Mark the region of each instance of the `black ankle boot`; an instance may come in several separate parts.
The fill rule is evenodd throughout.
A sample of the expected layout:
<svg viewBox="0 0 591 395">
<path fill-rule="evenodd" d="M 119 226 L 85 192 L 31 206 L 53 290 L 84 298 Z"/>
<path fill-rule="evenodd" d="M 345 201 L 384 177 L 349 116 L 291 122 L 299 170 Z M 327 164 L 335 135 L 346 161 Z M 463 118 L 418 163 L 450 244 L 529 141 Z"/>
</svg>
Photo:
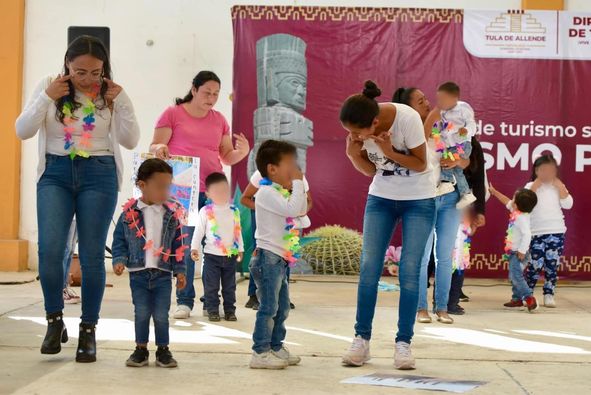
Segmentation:
<svg viewBox="0 0 591 395">
<path fill-rule="evenodd" d="M 41 354 L 58 354 L 61 350 L 61 343 L 66 343 L 68 340 L 67 330 L 63 321 L 63 316 L 62 312 L 47 315 L 46 317 L 48 324 L 46 334 L 41 347 Z"/>
<path fill-rule="evenodd" d="M 95 324 L 80 323 L 79 339 L 78 346 L 76 356 L 76 362 L 80 362 L 84 363 L 96 361 L 96 349 L 95 328 Z"/>
</svg>

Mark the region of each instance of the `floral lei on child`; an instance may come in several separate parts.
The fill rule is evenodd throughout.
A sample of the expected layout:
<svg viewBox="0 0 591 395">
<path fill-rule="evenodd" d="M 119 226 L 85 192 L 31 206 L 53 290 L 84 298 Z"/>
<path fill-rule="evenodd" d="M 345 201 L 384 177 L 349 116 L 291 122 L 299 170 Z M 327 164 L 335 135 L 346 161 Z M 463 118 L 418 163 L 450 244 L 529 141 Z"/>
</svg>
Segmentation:
<svg viewBox="0 0 591 395">
<path fill-rule="evenodd" d="M 213 203 L 208 203 L 205 207 L 206 216 L 211 226 L 211 231 L 214 238 L 214 244 L 225 256 L 230 257 L 239 255 L 239 242 L 241 235 L 241 230 L 240 213 L 237 207 L 233 205 L 229 206 L 233 213 L 234 224 L 233 231 L 233 236 L 234 238 L 230 249 L 223 244 L 221 236 L 218 234 L 219 226 L 215 217 L 214 208 Z"/>
<path fill-rule="evenodd" d="M 456 153 L 452 153 L 449 148 L 445 143 L 445 138 L 447 137 L 448 131 L 453 129 L 454 125 L 445 121 L 445 122 L 441 120 L 434 123 L 432 130 L 432 136 L 434 140 L 436 147 L 436 151 L 441 154 L 443 159 L 448 159 L 452 161 L 458 160 L 462 157 L 460 155 L 464 154 L 464 148 L 463 144 L 455 144 Z"/>
<path fill-rule="evenodd" d="M 131 198 L 123 207 L 123 211 L 130 230 L 135 230 L 135 234 L 138 239 L 144 239 L 145 243 L 143 250 L 147 252 L 149 251 L 156 257 L 162 256 L 163 262 L 168 262 L 170 257 L 175 257 L 177 262 L 182 262 L 184 255 L 184 251 L 191 247 L 184 244 L 184 240 L 189 234 L 181 234 L 177 239 L 177 241 L 181 241 L 182 245 L 176 249 L 173 254 L 170 248 L 164 250 L 164 246 L 157 249 L 154 246 L 154 240 L 146 238 L 145 228 L 139 226 L 139 213 L 134 208 L 137 202 L 137 199 Z M 170 200 L 163 204 L 173 212 L 173 216 L 179 223 L 177 229 L 181 229 L 186 220 L 186 212 L 183 206 L 180 203 Z"/>
<path fill-rule="evenodd" d="M 90 92 L 85 94 L 84 104 L 81 111 L 84 113 L 81 138 L 76 148 L 73 138 L 73 133 L 75 130 L 74 124 L 78 119 L 72 112 L 75 108 L 71 101 L 67 101 L 63 104 L 62 111 L 64 115 L 63 124 L 64 122 L 64 149 L 69 152 L 70 159 L 74 159 L 77 155 L 86 158 L 90 156 L 87 150 L 91 147 L 91 133 L 95 127 L 95 115 L 96 107 L 94 102 L 100 90 L 100 85 L 97 84 L 92 87 Z"/>
<path fill-rule="evenodd" d="M 503 256 L 503 260 L 508 261 L 510 256 L 514 252 L 513 245 L 513 231 L 515 222 L 520 215 L 522 215 L 522 212 L 515 210 L 510 213 L 510 218 L 509 223 L 506 234 L 504 252 Z"/>
<path fill-rule="evenodd" d="M 301 248 L 300 243 L 299 230 L 295 228 L 295 221 L 292 217 L 286 218 L 286 224 L 285 228 L 286 234 L 282 237 L 285 242 L 285 252 L 283 257 L 288 263 L 292 267 L 300 257 L 300 250 Z M 280 193 L 284 198 L 289 199 L 291 193 L 286 189 L 279 185 L 275 184 L 267 178 L 263 178 L 260 182 L 260 186 L 270 186 Z"/>
<path fill-rule="evenodd" d="M 454 252 L 455 255 L 454 258 L 453 266 L 461 272 L 466 269 L 470 267 L 470 260 L 471 238 L 472 234 L 471 229 L 470 222 L 466 220 L 461 225 L 461 234 L 463 238 L 462 244 L 461 248 L 457 248 Z M 460 233 L 458 231 L 458 237 L 460 237 Z"/>
</svg>

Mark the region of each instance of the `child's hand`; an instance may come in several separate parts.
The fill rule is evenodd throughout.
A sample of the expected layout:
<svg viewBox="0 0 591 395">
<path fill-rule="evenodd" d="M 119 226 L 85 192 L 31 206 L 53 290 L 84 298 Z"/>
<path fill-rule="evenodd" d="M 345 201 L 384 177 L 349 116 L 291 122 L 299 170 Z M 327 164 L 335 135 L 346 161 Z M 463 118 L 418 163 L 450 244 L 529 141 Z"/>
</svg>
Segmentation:
<svg viewBox="0 0 591 395">
<path fill-rule="evenodd" d="M 558 178 L 555 178 L 553 182 L 553 184 L 556 188 L 560 189 L 565 188 L 565 186 L 563 182 Z"/>
<path fill-rule="evenodd" d="M 244 253 L 243 252 L 239 252 L 237 258 L 237 262 L 242 262 L 244 255 Z"/>
<path fill-rule="evenodd" d="M 298 167 L 297 167 L 293 170 L 292 175 L 292 180 L 303 180 L 303 174 L 300 168 Z"/>
<path fill-rule="evenodd" d="M 518 252 L 517 251 L 517 256 L 519 260 L 520 261 L 524 261 L 526 256 L 524 253 Z"/>
<path fill-rule="evenodd" d="M 458 132 L 460 136 L 467 136 L 468 134 L 468 132 L 466 128 L 460 128 Z"/>
<path fill-rule="evenodd" d="M 180 273 L 176 275 L 177 282 L 176 285 L 177 289 L 180 290 L 184 289 L 186 286 L 187 282 L 185 274 Z"/>
<path fill-rule="evenodd" d="M 398 276 L 398 266 L 396 265 L 389 265 L 388 264 L 387 269 L 391 276 Z"/>
<path fill-rule="evenodd" d="M 191 253 L 191 257 L 193 261 L 198 262 L 200 259 L 199 251 L 197 250 L 192 250 Z"/>
<path fill-rule="evenodd" d="M 125 266 L 121 263 L 117 263 L 119 264 L 114 265 L 114 273 L 119 276 L 124 272 Z"/>
<path fill-rule="evenodd" d="M 493 187 L 492 183 L 489 183 L 489 193 L 490 191 L 491 195 L 495 195 L 497 192 L 497 190 Z"/>
</svg>

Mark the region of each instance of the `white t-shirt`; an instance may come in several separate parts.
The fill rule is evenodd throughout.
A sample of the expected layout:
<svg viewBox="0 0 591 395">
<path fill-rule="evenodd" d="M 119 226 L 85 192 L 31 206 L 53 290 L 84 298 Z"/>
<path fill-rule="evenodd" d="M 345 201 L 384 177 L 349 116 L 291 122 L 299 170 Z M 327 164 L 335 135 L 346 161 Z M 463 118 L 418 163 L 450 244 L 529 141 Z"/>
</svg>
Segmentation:
<svg viewBox="0 0 591 395">
<path fill-rule="evenodd" d="M 436 187 L 432 165 L 427 151 L 427 169 L 421 172 L 417 172 L 404 167 L 386 157 L 375 141 L 369 139 L 364 142 L 364 148 L 367 152 L 369 160 L 376 165 L 376 173 L 369 189 L 369 194 L 379 197 L 392 200 L 415 200 L 431 198 L 435 197 Z M 426 143 L 423 124 L 419 115 L 416 111 L 407 105 L 396 103 L 389 103 L 396 107 L 396 115 L 391 130 L 391 139 L 393 147 L 398 151 L 407 154 L 412 149 Z"/>
<path fill-rule="evenodd" d="M 442 133 L 447 146 L 454 146 L 459 143 L 470 141 L 472 137 L 476 134 L 477 128 L 473 108 L 467 103 L 459 100 L 454 107 L 448 110 L 441 110 L 441 119 L 452 124 L 453 126 L 446 134 Z M 460 128 L 465 128 L 468 132 L 466 136 L 460 136 L 458 132 Z"/>
<path fill-rule="evenodd" d="M 512 244 L 513 250 L 521 253 L 526 254 L 530 247 L 531 238 L 532 236 L 530 222 L 530 213 L 521 213 L 515 220 L 513 227 L 512 238 Z M 506 206 L 507 209 L 512 212 L 514 211 L 513 205 L 513 201 L 509 201 Z"/>
<path fill-rule="evenodd" d="M 162 240 L 162 233 L 165 208 L 161 205 L 154 204 L 152 205 L 148 205 L 141 200 L 138 200 L 137 205 L 138 209 L 142 211 L 145 231 L 145 236 L 147 240 L 153 240 L 153 250 L 152 249 L 145 252 L 145 268 L 128 268 L 130 272 L 143 270 L 144 269 L 158 269 L 166 271 L 158 266 L 161 257 L 154 256 L 153 251 L 158 250 L 161 246 Z"/>
<path fill-rule="evenodd" d="M 540 235 L 565 233 L 567 229 L 565 223 L 562 209 L 570 209 L 573 205 L 573 199 L 571 195 L 564 199 L 560 199 L 560 194 L 558 188 L 551 184 L 542 184 L 536 191 L 538 202 L 531 214 L 531 228 L 532 234 L 536 236 Z M 526 183 L 525 189 L 531 189 L 533 182 Z"/>
<path fill-rule="evenodd" d="M 258 248 L 270 251 L 282 257 L 283 257 L 286 251 L 286 241 L 284 240 L 286 223 L 288 217 L 294 218 L 295 226 L 298 229 L 308 228 L 311 224 L 308 216 L 299 216 L 301 212 L 305 210 L 307 203 L 302 181 L 298 180 L 294 180 L 291 194 L 289 199 L 284 197 L 272 186 L 266 185 L 260 187 L 255 200 L 256 229 L 255 236 Z"/>
<path fill-rule="evenodd" d="M 225 256 L 222 250 L 216 246 L 214 236 L 211 229 L 212 225 L 210 220 L 208 220 L 206 207 L 202 207 L 199 212 L 197 221 L 191 245 L 191 249 L 200 251 L 202 246 L 201 242 L 205 236 L 205 243 L 204 252 L 208 254 L 220 256 Z M 218 225 L 218 235 L 221 237 L 223 245 L 229 250 L 233 245 L 234 241 L 234 212 L 229 204 L 222 206 L 214 205 L 213 208 L 215 219 Z M 239 236 L 238 243 L 238 249 L 240 253 L 244 251 L 242 235 Z"/>
</svg>

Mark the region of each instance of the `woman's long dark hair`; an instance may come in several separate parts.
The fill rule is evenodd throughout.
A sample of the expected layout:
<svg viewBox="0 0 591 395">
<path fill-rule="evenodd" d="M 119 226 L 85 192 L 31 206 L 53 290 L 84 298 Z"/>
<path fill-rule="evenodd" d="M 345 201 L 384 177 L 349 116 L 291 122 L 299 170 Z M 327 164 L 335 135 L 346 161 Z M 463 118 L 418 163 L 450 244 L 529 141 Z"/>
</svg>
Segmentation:
<svg viewBox="0 0 591 395">
<path fill-rule="evenodd" d="M 559 167 L 558 163 L 552 154 L 548 153 L 550 154 L 545 154 L 537 158 L 534 162 L 532 172 L 531 181 L 535 181 L 537 179 L 536 170 L 541 166 L 546 164 L 550 164 L 555 166 L 558 172 L 559 168 Z"/>
<path fill-rule="evenodd" d="M 416 87 L 412 87 L 408 88 L 400 87 L 395 92 L 392 99 L 392 102 L 397 103 L 404 104 L 410 106 L 410 100 L 412 95 L 417 89 Z"/>
<path fill-rule="evenodd" d="M 342 124 L 348 124 L 356 126 L 360 128 L 369 128 L 379 113 L 379 107 L 375 98 L 381 96 L 381 91 L 374 81 L 369 80 L 365 82 L 362 93 L 353 95 L 346 99 L 342 106 L 340 113 L 340 120 Z"/>
<path fill-rule="evenodd" d="M 192 86 L 197 90 L 206 83 L 210 81 L 214 81 L 221 85 L 221 82 L 219 78 L 214 72 L 210 71 L 200 71 L 194 78 L 192 82 Z M 191 90 L 182 98 L 176 98 L 175 101 L 176 105 L 178 105 L 189 102 L 193 99 L 192 91 Z"/>
<path fill-rule="evenodd" d="M 103 66 L 101 78 L 106 78 L 111 79 L 111 68 L 108 53 L 103 43 L 97 38 L 88 35 L 84 35 L 77 38 L 69 45 L 64 58 L 64 75 L 69 75 L 70 71 L 67 64 L 76 58 L 83 55 L 90 55 L 103 62 Z M 60 98 L 56 102 L 56 117 L 62 124 L 64 119 L 63 106 L 66 102 L 71 102 L 74 110 L 79 108 L 83 105 L 75 100 L 75 88 L 71 80 L 68 80 L 69 89 L 69 94 Z M 107 84 L 103 81 L 99 94 L 102 100 L 103 106 L 96 106 L 100 109 L 107 103 L 104 99 L 104 95 L 107 89 Z"/>
</svg>

